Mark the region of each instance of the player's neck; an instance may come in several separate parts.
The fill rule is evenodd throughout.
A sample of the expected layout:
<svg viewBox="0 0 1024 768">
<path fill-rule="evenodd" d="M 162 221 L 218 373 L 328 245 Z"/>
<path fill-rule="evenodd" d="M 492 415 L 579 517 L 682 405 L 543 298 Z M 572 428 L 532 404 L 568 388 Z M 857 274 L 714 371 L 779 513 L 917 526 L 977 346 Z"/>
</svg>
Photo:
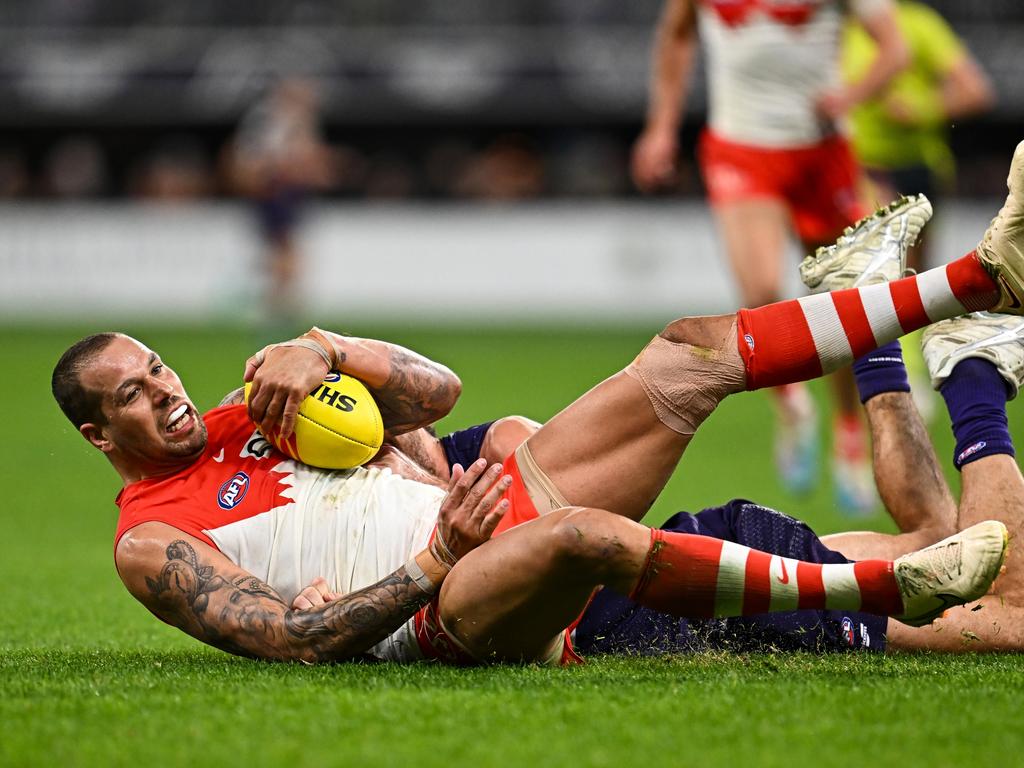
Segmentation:
<svg viewBox="0 0 1024 768">
<path fill-rule="evenodd" d="M 202 451 L 198 455 L 178 458 L 161 463 L 143 462 L 136 460 L 127 460 L 122 457 L 109 457 L 112 465 L 121 478 L 124 487 L 143 480 L 164 478 L 182 471 L 193 465 L 201 457 Z"/>
</svg>

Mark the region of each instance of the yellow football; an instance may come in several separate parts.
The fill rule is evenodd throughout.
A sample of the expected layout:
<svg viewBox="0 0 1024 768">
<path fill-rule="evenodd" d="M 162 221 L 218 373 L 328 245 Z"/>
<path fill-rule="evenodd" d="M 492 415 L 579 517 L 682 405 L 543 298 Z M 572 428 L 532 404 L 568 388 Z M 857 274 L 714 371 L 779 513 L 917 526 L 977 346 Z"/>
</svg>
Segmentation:
<svg viewBox="0 0 1024 768">
<path fill-rule="evenodd" d="M 381 447 L 384 432 L 381 414 L 372 396 L 362 382 L 350 376 L 333 371 L 300 404 L 293 435 L 285 442 L 275 435 L 264 435 L 281 452 L 308 465 L 329 469 L 347 469 L 362 465 L 374 456 Z M 245 401 L 249 398 L 250 384 L 246 384 L 244 389 Z"/>
</svg>

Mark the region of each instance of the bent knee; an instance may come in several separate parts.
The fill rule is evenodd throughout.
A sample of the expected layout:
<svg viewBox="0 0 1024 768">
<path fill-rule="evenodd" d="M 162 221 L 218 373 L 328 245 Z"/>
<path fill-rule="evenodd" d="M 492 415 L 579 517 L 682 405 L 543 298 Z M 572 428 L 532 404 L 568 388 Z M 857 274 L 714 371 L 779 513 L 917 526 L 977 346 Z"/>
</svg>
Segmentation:
<svg viewBox="0 0 1024 768">
<path fill-rule="evenodd" d="M 747 388 L 745 366 L 737 345 L 737 315 L 684 319 L 670 325 L 646 347 L 626 369 L 626 373 L 638 381 L 646 393 L 657 416 L 668 428 L 684 436 L 691 436 L 724 397 Z"/>
<path fill-rule="evenodd" d="M 732 336 L 732 325 L 735 320 L 735 313 L 725 315 L 695 316 L 681 318 L 670 323 L 664 327 L 659 336 L 671 342 L 691 345 L 711 349 L 721 348 L 727 344 Z"/>
<path fill-rule="evenodd" d="M 572 566 L 584 566 L 602 571 L 607 568 L 616 568 L 625 562 L 645 557 L 649 539 L 648 529 L 626 518 L 601 509 L 588 507 L 573 507 L 558 511 L 549 532 L 551 553 L 561 561 Z"/>
<path fill-rule="evenodd" d="M 489 463 L 502 462 L 539 429 L 540 424 L 523 416 L 513 415 L 496 420 L 487 431 L 481 446 L 480 456 L 487 459 Z"/>
</svg>

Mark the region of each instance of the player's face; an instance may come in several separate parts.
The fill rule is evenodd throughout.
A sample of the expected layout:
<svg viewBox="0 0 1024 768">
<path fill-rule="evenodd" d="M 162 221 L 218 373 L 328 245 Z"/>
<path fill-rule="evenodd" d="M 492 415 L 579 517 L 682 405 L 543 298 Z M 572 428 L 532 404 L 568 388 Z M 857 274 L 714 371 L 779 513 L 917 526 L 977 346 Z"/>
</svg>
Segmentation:
<svg viewBox="0 0 1024 768">
<path fill-rule="evenodd" d="M 119 460 L 133 465 L 148 475 L 174 470 L 199 456 L 206 446 L 207 436 L 205 424 L 186 394 L 178 376 L 160 360 L 159 356 L 134 339 L 121 336 L 109 344 L 82 375 L 82 385 L 93 391 L 102 393 L 101 408 L 107 424 L 95 426 L 102 440 L 94 443 Z"/>
</svg>

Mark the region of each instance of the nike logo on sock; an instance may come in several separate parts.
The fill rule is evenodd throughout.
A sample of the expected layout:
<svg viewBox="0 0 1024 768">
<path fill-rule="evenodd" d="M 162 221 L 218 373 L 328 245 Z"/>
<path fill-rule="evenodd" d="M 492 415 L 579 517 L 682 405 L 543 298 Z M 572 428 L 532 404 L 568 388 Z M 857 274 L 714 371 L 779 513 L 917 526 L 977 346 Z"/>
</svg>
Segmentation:
<svg viewBox="0 0 1024 768">
<path fill-rule="evenodd" d="M 781 567 L 782 574 L 777 577 L 779 583 L 784 584 L 789 584 L 789 577 L 786 566 L 785 561 L 781 558 L 779 558 L 779 562 Z"/>
</svg>

